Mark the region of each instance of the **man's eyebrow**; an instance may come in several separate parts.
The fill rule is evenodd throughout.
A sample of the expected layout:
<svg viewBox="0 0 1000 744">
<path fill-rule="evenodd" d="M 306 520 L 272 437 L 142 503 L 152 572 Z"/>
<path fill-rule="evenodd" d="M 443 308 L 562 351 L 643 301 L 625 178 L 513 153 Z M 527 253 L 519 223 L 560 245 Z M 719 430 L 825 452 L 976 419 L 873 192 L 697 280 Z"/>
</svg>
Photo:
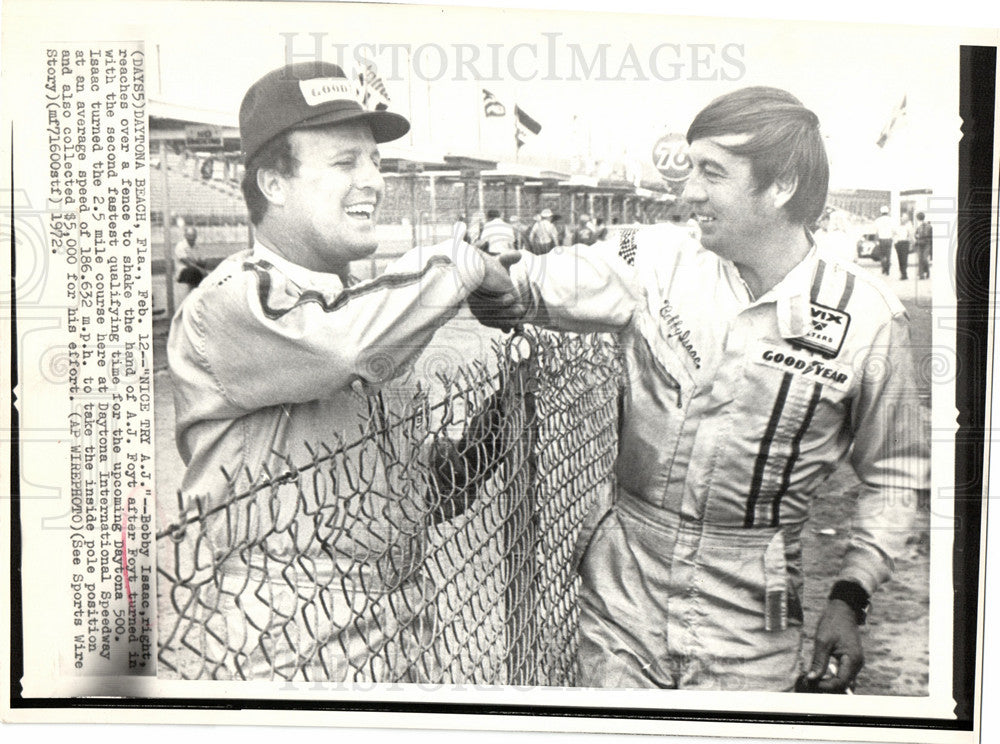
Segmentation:
<svg viewBox="0 0 1000 744">
<path fill-rule="evenodd" d="M 350 156 L 369 155 L 380 156 L 379 148 L 375 145 L 369 147 L 358 145 L 349 145 L 344 147 L 338 147 L 333 149 L 326 154 L 326 158 L 335 158 L 345 156 Z"/>
<path fill-rule="evenodd" d="M 695 163 L 699 168 L 704 169 L 707 167 L 717 170 L 723 173 L 727 173 L 728 172 L 724 165 L 717 161 L 709 157 L 700 157 L 702 158 L 694 157 Z"/>
<path fill-rule="evenodd" d="M 346 146 L 344 147 L 336 147 L 328 151 L 326 155 L 329 158 L 336 158 L 344 156 L 356 156 L 362 153 L 362 148 L 357 146 Z"/>
</svg>

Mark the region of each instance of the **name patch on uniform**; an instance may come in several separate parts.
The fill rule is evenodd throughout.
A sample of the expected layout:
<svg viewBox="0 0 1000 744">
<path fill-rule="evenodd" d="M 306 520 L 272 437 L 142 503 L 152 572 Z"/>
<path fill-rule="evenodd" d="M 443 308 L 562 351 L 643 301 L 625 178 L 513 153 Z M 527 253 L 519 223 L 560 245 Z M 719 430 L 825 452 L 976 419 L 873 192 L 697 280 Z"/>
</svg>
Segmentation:
<svg viewBox="0 0 1000 744">
<path fill-rule="evenodd" d="M 781 371 L 795 374 L 843 392 L 848 392 L 853 376 L 853 370 L 848 366 L 823 359 L 817 359 L 805 353 L 779 346 L 764 343 L 758 346 L 754 354 L 755 362 Z"/>
<path fill-rule="evenodd" d="M 666 325 L 666 339 L 676 339 L 676 343 L 680 345 L 688 355 L 697 369 L 701 368 L 702 360 L 699 353 L 694 345 L 690 330 L 685 328 L 683 320 L 673 307 L 669 300 L 666 300 L 658 313 Z"/>
<path fill-rule="evenodd" d="M 794 346 L 811 350 L 831 359 L 836 357 L 842 348 L 851 319 L 849 313 L 817 303 L 813 302 L 810 305 L 810 328 L 805 336 L 790 341 Z"/>
<path fill-rule="evenodd" d="M 313 106 L 328 102 L 341 100 L 348 101 L 358 101 L 352 83 L 343 78 L 326 77 L 299 81 L 299 87 L 307 104 Z"/>
</svg>

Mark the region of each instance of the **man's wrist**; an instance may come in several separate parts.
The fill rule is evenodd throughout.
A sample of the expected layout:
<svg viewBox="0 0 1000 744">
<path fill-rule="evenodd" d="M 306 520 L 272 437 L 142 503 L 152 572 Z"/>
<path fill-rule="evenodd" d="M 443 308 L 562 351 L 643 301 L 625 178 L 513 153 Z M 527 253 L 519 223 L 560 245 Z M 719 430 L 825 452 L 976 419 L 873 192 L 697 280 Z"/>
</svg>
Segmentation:
<svg viewBox="0 0 1000 744">
<path fill-rule="evenodd" d="M 507 289 L 491 290 L 480 285 L 470 293 L 473 296 L 487 300 L 498 300 L 506 297 L 510 295 L 511 290 Z"/>
<path fill-rule="evenodd" d="M 858 582 L 846 580 L 839 580 L 834 584 L 828 597 L 829 600 L 839 600 L 845 603 L 853 612 L 858 626 L 866 623 L 867 612 L 870 605 L 870 595 Z"/>
</svg>

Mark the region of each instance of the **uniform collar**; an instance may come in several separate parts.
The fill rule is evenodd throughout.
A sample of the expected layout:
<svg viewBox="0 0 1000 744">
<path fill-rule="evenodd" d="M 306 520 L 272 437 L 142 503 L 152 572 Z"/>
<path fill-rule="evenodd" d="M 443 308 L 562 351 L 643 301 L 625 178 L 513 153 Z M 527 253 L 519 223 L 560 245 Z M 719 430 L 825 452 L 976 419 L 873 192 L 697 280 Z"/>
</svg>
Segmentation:
<svg viewBox="0 0 1000 744">
<path fill-rule="evenodd" d="M 818 256 L 816 244 L 811 233 L 806 229 L 806 234 L 810 244 L 810 249 L 800 262 L 795 266 L 773 287 L 752 303 L 751 307 L 766 303 L 775 303 L 778 326 L 781 337 L 787 339 L 803 337 L 811 330 L 810 292 L 818 263 Z"/>
<path fill-rule="evenodd" d="M 301 266 L 290 261 L 273 250 L 264 245 L 259 240 L 254 243 L 252 254 L 252 259 L 265 261 L 276 268 L 283 275 L 299 286 L 330 288 L 333 284 L 337 290 L 343 287 L 340 277 L 335 274 L 323 272 L 317 272 Z"/>
</svg>

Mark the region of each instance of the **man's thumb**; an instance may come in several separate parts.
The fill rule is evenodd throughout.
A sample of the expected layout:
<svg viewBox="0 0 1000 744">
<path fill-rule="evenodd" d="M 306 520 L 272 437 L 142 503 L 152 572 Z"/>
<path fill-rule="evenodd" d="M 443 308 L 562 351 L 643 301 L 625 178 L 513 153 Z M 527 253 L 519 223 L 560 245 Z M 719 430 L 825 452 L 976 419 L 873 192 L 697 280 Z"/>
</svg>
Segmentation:
<svg viewBox="0 0 1000 744">
<path fill-rule="evenodd" d="M 453 246 L 458 246 L 463 240 L 467 231 L 467 224 L 461 221 L 457 221 L 453 226 L 452 231 L 452 242 Z"/>
<path fill-rule="evenodd" d="M 826 670 L 828 665 L 831 651 L 831 645 L 827 642 L 822 642 L 817 640 L 810 669 L 807 676 L 811 679 L 818 679 L 822 677 Z"/>
<path fill-rule="evenodd" d="M 521 260 L 522 255 L 520 251 L 508 251 L 499 255 L 498 258 L 501 264 L 505 268 L 507 268 Z"/>
</svg>

